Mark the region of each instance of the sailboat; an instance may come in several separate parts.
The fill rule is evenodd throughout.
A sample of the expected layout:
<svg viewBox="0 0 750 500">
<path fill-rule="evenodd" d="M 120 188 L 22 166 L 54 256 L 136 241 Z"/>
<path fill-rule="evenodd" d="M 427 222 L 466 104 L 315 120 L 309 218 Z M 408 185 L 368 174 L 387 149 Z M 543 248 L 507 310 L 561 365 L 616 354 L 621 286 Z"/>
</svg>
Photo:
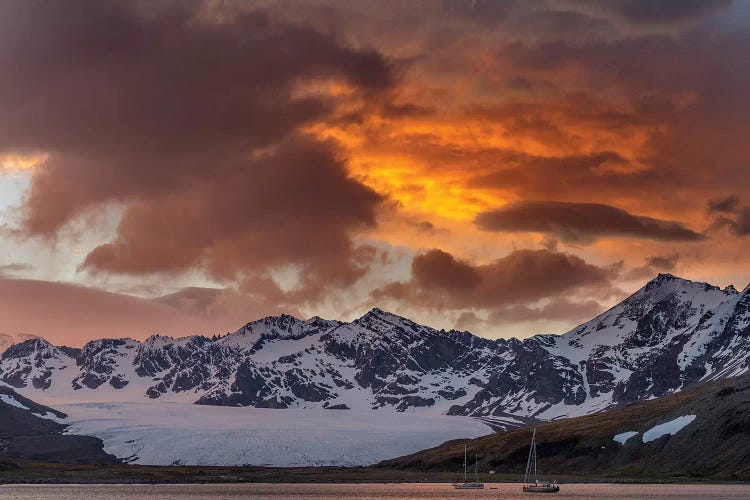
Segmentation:
<svg viewBox="0 0 750 500">
<path fill-rule="evenodd" d="M 484 489 L 484 484 L 479 481 L 478 474 L 478 458 L 475 454 L 475 481 L 468 481 L 467 476 L 467 446 L 465 442 L 464 449 L 464 483 L 454 483 L 453 486 L 456 489 Z"/>
<path fill-rule="evenodd" d="M 536 447 L 537 445 L 535 437 L 536 433 L 536 428 L 533 431 L 532 439 L 524 480 L 523 492 L 542 493 L 558 493 L 560 489 L 556 481 L 552 482 L 540 481 L 537 474 L 537 452 Z"/>
</svg>

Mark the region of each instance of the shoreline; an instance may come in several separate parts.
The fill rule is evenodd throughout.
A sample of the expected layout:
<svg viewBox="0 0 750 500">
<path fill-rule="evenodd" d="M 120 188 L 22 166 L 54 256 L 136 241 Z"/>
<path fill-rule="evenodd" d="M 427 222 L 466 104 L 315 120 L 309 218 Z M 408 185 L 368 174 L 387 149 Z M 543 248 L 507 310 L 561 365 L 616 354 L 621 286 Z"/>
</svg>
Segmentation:
<svg viewBox="0 0 750 500">
<path fill-rule="evenodd" d="M 121 481 L 61 481 L 51 478 L 46 480 L 37 480 L 18 482 L 0 480 L 0 486 L 37 485 L 179 485 L 202 484 L 257 484 L 280 485 L 357 484 L 375 484 L 379 485 L 394 484 L 441 484 L 450 485 L 456 481 L 323 481 L 300 481 L 294 482 L 276 481 L 238 480 L 214 481 L 151 481 L 143 480 Z M 613 481 L 582 480 L 559 482 L 557 484 L 566 485 L 608 484 L 615 485 L 750 485 L 749 481 L 667 481 L 629 480 Z M 484 485 L 502 485 L 513 484 L 522 485 L 523 481 L 485 481 Z"/>
<path fill-rule="evenodd" d="M 119 465 L 89 465 L 50 463 L 0 458 L 0 485 L 58 485 L 65 484 L 78 485 L 95 484 L 108 485 L 125 484 L 163 485 L 174 484 L 235 484 L 250 483 L 273 484 L 386 484 L 453 483 L 460 479 L 456 472 L 430 472 L 389 469 L 374 467 L 299 467 L 293 468 L 271 467 L 173 466 Z M 563 484 L 749 484 L 749 480 L 741 478 L 665 476 L 641 477 L 609 475 L 605 476 L 549 475 L 545 479 L 556 480 Z M 480 474 L 480 481 L 489 484 L 523 483 L 521 474 L 486 474 Z"/>
</svg>

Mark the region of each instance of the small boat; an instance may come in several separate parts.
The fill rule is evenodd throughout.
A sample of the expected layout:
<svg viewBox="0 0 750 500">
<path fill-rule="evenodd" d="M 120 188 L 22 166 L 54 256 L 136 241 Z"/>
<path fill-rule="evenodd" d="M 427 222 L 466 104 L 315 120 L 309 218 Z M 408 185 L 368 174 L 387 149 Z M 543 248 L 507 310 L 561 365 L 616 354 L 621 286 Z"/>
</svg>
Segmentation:
<svg viewBox="0 0 750 500">
<path fill-rule="evenodd" d="M 553 482 L 543 481 L 538 478 L 537 471 L 537 445 L 535 437 L 536 433 L 536 429 L 534 429 L 532 439 L 524 480 L 523 492 L 532 493 L 558 493 L 560 488 L 556 481 Z"/>
<path fill-rule="evenodd" d="M 464 450 L 464 483 L 454 483 L 453 486 L 454 489 L 484 489 L 484 483 L 480 482 L 478 478 L 478 460 L 475 454 L 475 481 L 468 481 L 467 476 L 467 446 L 465 443 Z"/>
</svg>

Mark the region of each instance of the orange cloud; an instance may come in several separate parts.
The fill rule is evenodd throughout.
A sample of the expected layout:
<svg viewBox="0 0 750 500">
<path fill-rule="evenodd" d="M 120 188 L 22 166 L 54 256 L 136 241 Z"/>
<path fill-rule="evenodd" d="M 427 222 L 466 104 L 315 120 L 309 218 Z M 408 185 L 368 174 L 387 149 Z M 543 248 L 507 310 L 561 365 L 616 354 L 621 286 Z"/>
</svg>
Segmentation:
<svg viewBox="0 0 750 500">
<path fill-rule="evenodd" d="M 13 1 L 1 19 L 0 28 L 0 71 L 8 98 L 1 102 L 0 148 L 3 170 L 32 170 L 31 187 L 20 210 L 25 235 L 55 235 L 67 224 L 114 202 L 124 211 L 116 233 L 84 251 L 81 269 L 100 274 L 198 273 L 217 282 L 262 290 L 268 304 L 311 308 L 330 299 L 332 291 L 351 290 L 373 276 L 378 248 L 408 256 L 382 272 L 403 275 L 411 257 L 433 247 L 488 273 L 502 256 L 534 254 L 542 248 L 628 280 L 667 264 L 696 278 L 729 278 L 748 258 L 743 246 L 748 217 L 744 201 L 709 215 L 706 203 L 750 190 L 748 128 L 750 107 L 746 58 L 750 29 L 726 26 L 728 16 L 743 14 L 723 0 L 674 4 L 656 11 L 641 3 L 556 2 L 554 6 L 532 2 L 388 2 L 314 0 L 255 4 L 163 4 L 138 10 L 128 4 L 39 4 Z M 472 222 L 481 214 L 507 215 L 502 207 L 524 208 L 523 221 L 505 219 L 491 231 L 482 231 Z M 567 303 L 518 305 L 514 312 L 559 312 Z M 280 286 L 272 277 L 293 268 L 300 290 Z M 105 33 L 94 28 L 105 18 L 119 29 Z M 49 151 L 51 156 L 17 156 L 16 151 Z M 413 293 L 402 295 L 404 308 L 418 305 Z M 444 299 L 473 304 L 460 294 L 446 294 Z M 653 257 L 679 255 L 672 264 Z M 585 299 L 580 310 L 593 310 Z"/>
<path fill-rule="evenodd" d="M 44 154 L 40 153 L 38 154 L 23 155 L 21 154 L 12 154 L 0 155 L 0 173 L 5 172 L 27 171 L 31 171 L 44 164 L 49 159 L 49 154 Z"/>
</svg>

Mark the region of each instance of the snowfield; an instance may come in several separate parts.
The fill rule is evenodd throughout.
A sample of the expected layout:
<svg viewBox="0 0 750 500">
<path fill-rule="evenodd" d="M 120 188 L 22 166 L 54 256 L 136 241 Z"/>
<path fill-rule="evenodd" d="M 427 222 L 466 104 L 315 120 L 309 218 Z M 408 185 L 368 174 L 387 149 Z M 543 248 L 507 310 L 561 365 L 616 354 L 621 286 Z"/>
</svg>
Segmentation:
<svg viewBox="0 0 750 500">
<path fill-rule="evenodd" d="M 0 394 L 0 401 L 1 401 L 7 404 L 21 409 L 28 410 L 29 410 L 29 408 L 19 402 L 13 397 L 11 395 L 5 394 Z"/>
<path fill-rule="evenodd" d="M 638 432 L 634 431 L 628 431 L 615 435 L 613 439 L 613 440 L 623 445 L 631 438 L 638 434 Z"/>
<path fill-rule="evenodd" d="M 56 406 L 68 415 L 68 433 L 94 436 L 104 440 L 104 450 L 132 463 L 155 465 L 234 465 L 299 466 L 344 466 L 367 465 L 438 445 L 450 439 L 473 438 L 493 433 L 491 428 L 472 418 L 386 411 L 358 411 L 311 409 L 263 409 L 236 407 L 223 407 L 161 402 L 133 403 L 82 403 Z"/>
<path fill-rule="evenodd" d="M 696 418 L 696 415 L 684 415 L 686 416 L 681 416 L 673 420 L 657 425 L 644 433 L 642 437 L 643 442 L 645 443 L 653 441 L 665 435 L 673 435 L 680 431 L 689 424 Z"/>
</svg>

